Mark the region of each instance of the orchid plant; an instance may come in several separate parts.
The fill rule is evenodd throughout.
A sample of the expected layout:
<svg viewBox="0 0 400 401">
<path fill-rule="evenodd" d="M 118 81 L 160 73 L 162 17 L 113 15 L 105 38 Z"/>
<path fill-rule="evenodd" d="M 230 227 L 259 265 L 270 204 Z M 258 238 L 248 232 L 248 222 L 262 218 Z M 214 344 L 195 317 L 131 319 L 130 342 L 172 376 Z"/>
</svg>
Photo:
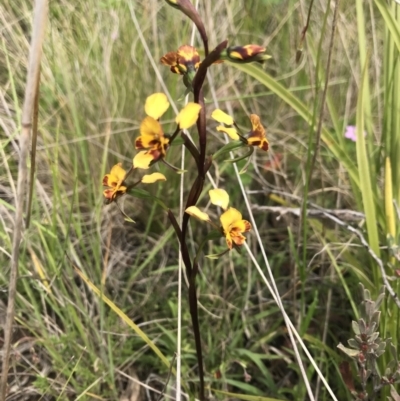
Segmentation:
<svg viewBox="0 0 400 401">
<path fill-rule="evenodd" d="M 142 176 L 133 183 L 129 183 L 130 177 L 151 168 L 158 162 L 164 163 L 175 173 L 185 173 L 168 162 L 168 150 L 176 138 L 180 135 L 186 148 L 194 159 L 197 169 L 197 176 L 192 184 L 187 196 L 184 216 L 180 225 L 177 218 L 164 202 L 153 197 L 165 210 L 179 240 L 181 254 L 189 282 L 188 296 L 198 364 L 199 386 L 198 396 L 201 401 L 205 400 L 203 360 L 197 308 L 196 277 L 198 270 L 198 260 L 202 253 L 203 244 L 210 239 L 224 238 L 227 246 L 226 250 L 215 257 L 219 257 L 233 249 L 238 250 L 246 241 L 245 233 L 251 231 L 251 224 L 243 218 L 240 211 L 229 206 L 229 195 L 225 190 L 217 188 L 209 191 L 210 202 L 223 210 L 218 222 L 213 222 L 210 217 L 197 206 L 202 193 L 206 175 L 217 158 L 225 153 L 242 149 L 248 150 L 245 154 L 234 160 L 249 158 L 256 147 L 263 151 L 268 151 L 269 147 L 265 129 L 258 115 L 250 114 L 251 130 L 247 133 L 243 133 L 232 117 L 219 109 L 212 111 L 211 118 L 221 124 L 215 128 L 219 132 L 227 134 L 234 142 L 226 145 L 212 155 L 207 154 L 208 137 L 206 129 L 207 125 L 207 114 L 204 100 L 203 87 L 208 68 L 212 65 L 228 61 L 236 63 L 263 62 L 269 58 L 264 47 L 252 44 L 228 47 L 228 41 L 223 41 L 209 53 L 207 34 L 199 14 L 189 0 L 165 0 L 169 4 L 179 10 L 195 23 L 203 43 L 205 57 L 202 61 L 196 48 L 189 45 L 183 45 L 161 57 L 161 63 L 169 67 L 172 73 L 182 76 L 187 94 L 191 94 L 193 101 L 188 103 L 179 113 L 175 119 L 176 127 L 172 133 L 166 134 L 160 119 L 168 109 L 170 104 L 166 95 L 162 93 L 156 93 L 149 95 L 145 102 L 144 109 L 145 115 L 140 125 L 140 134 L 134 142 L 137 152 L 129 169 L 125 170 L 120 162 L 113 166 L 109 174 L 104 175 L 103 184 L 106 188 L 103 193 L 107 203 L 118 202 L 121 197 L 126 195 L 137 196 L 139 193 L 133 189 L 140 183 L 148 184 L 167 180 L 164 175 L 157 172 Z M 191 216 L 210 224 L 214 229 L 203 241 L 194 257 L 190 257 L 188 245 L 188 224 Z M 183 131 L 196 125 L 198 136 L 197 146 L 191 142 Z"/>
</svg>

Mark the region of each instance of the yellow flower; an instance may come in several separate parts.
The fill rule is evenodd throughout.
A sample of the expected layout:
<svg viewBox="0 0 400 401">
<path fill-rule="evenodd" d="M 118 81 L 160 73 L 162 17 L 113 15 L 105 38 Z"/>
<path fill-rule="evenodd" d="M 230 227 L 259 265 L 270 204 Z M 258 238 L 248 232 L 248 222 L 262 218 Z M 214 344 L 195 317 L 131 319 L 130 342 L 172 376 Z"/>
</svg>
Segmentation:
<svg viewBox="0 0 400 401">
<path fill-rule="evenodd" d="M 145 112 L 147 115 L 140 124 L 140 135 L 135 142 L 135 148 L 141 150 L 145 150 L 136 155 L 133 161 L 134 168 L 140 168 L 145 169 L 149 168 L 151 164 L 165 157 L 168 147 L 169 149 L 171 137 L 164 134 L 163 129 L 158 119 L 166 112 L 170 105 L 165 94 L 161 93 L 155 93 L 147 98 L 145 104 Z M 176 119 L 179 129 L 185 129 L 189 128 L 196 123 L 201 107 L 199 104 L 190 102 L 181 110 Z M 174 137 L 178 133 L 178 129 L 173 136 Z"/>
<path fill-rule="evenodd" d="M 110 173 L 105 175 L 102 182 L 103 186 L 110 187 L 103 192 L 105 198 L 111 202 L 119 196 L 123 194 L 127 191 L 127 187 L 122 184 L 126 175 L 126 171 L 121 167 L 123 163 L 118 163 L 112 167 Z"/>
<path fill-rule="evenodd" d="M 147 97 L 145 105 L 145 110 L 147 117 L 142 122 L 140 126 L 140 136 L 135 140 L 135 149 L 149 149 L 146 153 L 152 156 L 152 161 L 156 161 L 164 157 L 169 146 L 169 138 L 165 136 L 161 125 L 158 120 L 166 111 L 169 107 L 169 103 L 165 94 L 161 93 L 157 93 Z"/>
<path fill-rule="evenodd" d="M 196 123 L 201 107 L 202 106 L 196 103 L 190 102 L 180 111 L 180 112 L 177 116 L 175 122 L 179 125 L 180 129 L 187 129 L 189 128 Z"/>
<path fill-rule="evenodd" d="M 229 199 L 229 195 L 225 190 L 217 188 L 209 191 L 210 200 L 212 204 L 222 207 L 225 211 L 220 217 L 221 226 L 218 226 L 210 220 L 208 214 L 204 213 L 196 206 L 189 207 L 184 211 L 188 214 L 200 220 L 209 222 L 210 223 L 221 231 L 225 237 L 228 248 L 231 250 L 234 244 L 237 246 L 242 246 L 246 239 L 242 233 L 247 232 L 251 229 L 251 224 L 247 221 L 242 219 L 242 215 L 237 209 L 231 208 L 228 209 Z"/>
<path fill-rule="evenodd" d="M 242 215 L 238 210 L 233 208 L 230 208 L 220 216 L 220 220 L 225 237 L 228 248 L 232 249 L 234 243 L 238 246 L 242 246 L 246 239 L 242 233 L 250 231 L 252 225 L 247 221 L 242 219 Z"/>
<path fill-rule="evenodd" d="M 232 127 L 218 126 L 217 131 L 226 133 L 231 139 L 236 140 L 240 139 L 248 145 L 251 146 L 257 146 L 264 151 L 268 151 L 269 147 L 269 143 L 266 137 L 265 129 L 261 123 L 259 116 L 255 114 L 250 114 L 250 120 L 252 124 L 252 130 L 248 133 L 247 138 L 238 133 L 237 128 L 238 128 L 232 117 L 217 108 L 212 114 L 211 117 L 218 122 L 219 122 Z"/>
</svg>

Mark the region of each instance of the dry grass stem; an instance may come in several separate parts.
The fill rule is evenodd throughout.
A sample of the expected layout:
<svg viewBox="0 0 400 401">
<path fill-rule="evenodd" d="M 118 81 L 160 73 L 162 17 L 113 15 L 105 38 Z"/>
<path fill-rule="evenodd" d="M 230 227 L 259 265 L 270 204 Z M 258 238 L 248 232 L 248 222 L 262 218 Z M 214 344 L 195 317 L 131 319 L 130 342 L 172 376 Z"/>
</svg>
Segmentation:
<svg viewBox="0 0 400 401">
<path fill-rule="evenodd" d="M 16 205 L 15 221 L 13 235 L 8 301 L 4 334 L 4 350 L 2 372 L 0 387 L 0 400 L 4 401 L 6 397 L 8 371 L 15 306 L 16 287 L 18 276 L 18 265 L 20 245 L 23 231 L 23 215 L 26 186 L 28 172 L 27 169 L 27 159 L 30 141 L 32 124 L 32 118 L 40 71 L 41 56 L 48 10 L 47 0 L 36 0 L 33 17 L 33 29 L 29 57 L 29 63 L 22 115 L 22 128 L 19 140 L 20 151 L 19 156 L 18 171 L 17 192 L 15 201 Z"/>
</svg>

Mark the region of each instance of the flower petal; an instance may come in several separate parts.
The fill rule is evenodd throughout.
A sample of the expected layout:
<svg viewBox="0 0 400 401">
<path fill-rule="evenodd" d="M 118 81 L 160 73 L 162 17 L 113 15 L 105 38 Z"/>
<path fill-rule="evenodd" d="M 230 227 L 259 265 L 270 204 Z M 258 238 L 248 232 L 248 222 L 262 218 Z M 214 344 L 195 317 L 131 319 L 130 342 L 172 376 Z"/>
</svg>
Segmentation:
<svg viewBox="0 0 400 401">
<path fill-rule="evenodd" d="M 196 123 L 201 107 L 198 103 L 189 102 L 180 112 L 177 116 L 175 121 L 179 126 L 182 129 L 187 129 L 189 128 Z"/>
<path fill-rule="evenodd" d="M 247 139 L 247 143 L 252 146 L 257 146 L 261 148 L 262 150 L 267 151 L 269 148 L 269 144 L 265 134 L 265 129 L 261 123 L 259 116 L 255 114 L 250 114 L 250 118 L 252 125 L 252 130 L 249 135 Z"/>
<path fill-rule="evenodd" d="M 162 174 L 157 172 L 147 175 L 144 175 L 142 178 L 141 182 L 144 183 L 148 184 L 153 183 L 159 181 L 166 181 L 166 177 Z"/>
<path fill-rule="evenodd" d="M 220 221 L 225 234 L 225 235 L 230 233 L 232 225 L 240 220 L 242 220 L 242 216 L 241 214 L 237 209 L 233 208 L 230 208 L 220 216 Z"/>
<path fill-rule="evenodd" d="M 169 52 L 162 56 L 160 60 L 162 64 L 170 66 L 176 66 L 178 62 L 178 56 L 177 52 L 172 51 L 174 52 Z"/>
<path fill-rule="evenodd" d="M 119 163 L 115 165 L 111 168 L 110 175 L 116 177 L 119 181 L 123 182 L 121 181 L 125 178 L 126 172 L 121 166 L 122 166 L 122 163 Z"/>
<path fill-rule="evenodd" d="M 209 193 L 210 199 L 212 204 L 222 207 L 222 209 L 226 210 L 229 204 L 229 196 L 227 192 L 225 190 L 221 189 L 213 189 L 209 191 Z"/>
<path fill-rule="evenodd" d="M 184 211 L 188 214 L 202 221 L 209 221 L 210 219 L 208 215 L 200 210 L 199 208 L 195 206 L 190 206 L 192 207 L 189 207 Z"/>
<path fill-rule="evenodd" d="M 222 126 L 218 126 L 217 129 L 217 131 L 226 133 L 231 139 L 235 140 L 239 140 L 240 138 L 235 128 L 229 128 Z"/>
<path fill-rule="evenodd" d="M 149 116 L 157 120 L 164 114 L 169 107 L 169 103 L 166 95 L 162 93 L 156 93 L 147 97 L 145 105 L 145 113 Z"/>
<path fill-rule="evenodd" d="M 111 200 L 113 199 L 113 196 L 115 192 L 113 189 L 107 189 L 103 191 L 103 194 L 106 199 Z"/>
<path fill-rule="evenodd" d="M 152 117 L 148 116 L 142 122 L 140 126 L 140 131 L 141 135 L 136 139 L 135 145 L 136 149 L 144 149 L 153 147 L 160 143 L 160 139 L 165 136 L 164 135 L 162 128 L 159 122 Z"/>
<path fill-rule="evenodd" d="M 136 168 L 143 169 L 147 169 L 151 166 L 150 165 L 154 160 L 154 156 L 151 154 L 145 151 L 140 151 L 142 152 L 137 153 L 133 160 L 133 167 Z"/>
<path fill-rule="evenodd" d="M 118 181 L 118 178 L 110 174 L 106 174 L 103 178 L 102 183 L 103 186 L 113 187 L 117 185 Z"/>
<path fill-rule="evenodd" d="M 251 224 L 246 220 L 237 220 L 231 227 L 231 233 L 238 233 L 247 232 L 251 230 Z"/>
<path fill-rule="evenodd" d="M 215 120 L 220 123 L 223 123 L 227 125 L 233 125 L 234 123 L 234 121 L 232 117 L 221 110 L 219 109 L 217 109 L 212 112 L 211 117 Z"/>
</svg>

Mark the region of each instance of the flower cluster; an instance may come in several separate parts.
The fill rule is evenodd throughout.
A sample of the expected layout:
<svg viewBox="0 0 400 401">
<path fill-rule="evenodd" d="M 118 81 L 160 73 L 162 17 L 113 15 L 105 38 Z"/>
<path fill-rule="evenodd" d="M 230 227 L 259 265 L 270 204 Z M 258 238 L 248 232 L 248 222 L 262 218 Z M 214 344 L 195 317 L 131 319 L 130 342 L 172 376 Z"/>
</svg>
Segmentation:
<svg viewBox="0 0 400 401">
<path fill-rule="evenodd" d="M 164 158 L 173 138 L 183 129 L 187 129 L 196 123 L 201 107 L 200 105 L 190 102 L 180 111 L 175 120 L 177 126 L 173 136 L 164 134 L 163 128 L 159 120 L 165 113 L 168 109 L 170 105 L 165 94 L 161 93 L 155 93 L 147 98 L 144 107 L 146 116 L 140 124 L 140 134 L 135 141 L 135 148 L 139 151 L 133 159 L 132 167 L 128 172 L 123 169 L 121 162 L 112 167 L 111 171 L 103 177 L 103 186 L 109 187 L 103 193 L 105 198 L 108 203 L 115 201 L 118 197 L 126 193 L 129 188 L 125 182 L 133 169 L 148 169 L 155 163 Z M 157 181 L 167 179 L 161 173 L 155 173 L 154 174 L 145 176 L 130 188 L 134 187 L 139 183 L 152 183 Z"/>
<path fill-rule="evenodd" d="M 265 129 L 261 123 L 259 116 L 255 114 L 250 114 L 250 120 L 252 125 L 252 129 L 248 133 L 246 137 L 242 134 L 239 128 L 232 117 L 219 109 L 215 109 L 211 116 L 214 120 L 225 125 L 221 125 L 217 127 L 217 131 L 226 133 L 231 139 L 236 140 L 240 140 L 244 143 L 249 146 L 256 146 L 265 151 L 268 151 L 269 147 L 269 143 L 266 137 Z"/>
<path fill-rule="evenodd" d="M 231 249 L 234 245 L 239 246 L 243 245 L 246 239 L 242 233 L 250 231 L 252 225 L 247 221 L 242 219 L 242 214 L 237 209 L 230 207 L 228 209 L 229 201 L 229 195 L 224 189 L 214 189 L 209 191 L 209 194 L 211 203 L 222 208 L 224 212 L 220 217 L 220 221 L 221 225 L 219 229 L 225 238 L 228 248 Z M 209 216 L 194 205 L 185 210 L 186 213 L 203 221 L 209 222 L 213 224 Z"/>
<path fill-rule="evenodd" d="M 168 4 L 179 10 L 193 21 L 199 31 L 204 47 L 205 57 L 202 61 L 196 48 L 190 45 L 182 45 L 175 51 L 170 51 L 160 58 L 161 63 L 169 67 L 172 73 L 182 76 L 188 93 L 194 92 L 195 102 L 189 102 L 178 114 L 175 120 L 176 126 L 174 131 L 169 134 L 165 132 L 165 126 L 160 120 L 171 107 L 167 97 L 164 93 L 155 93 L 146 98 L 144 108 L 145 116 L 140 125 L 139 135 L 133 143 L 137 152 L 128 171 L 124 170 L 121 163 L 116 164 L 103 179 L 103 184 L 106 188 L 103 193 L 108 204 L 115 201 L 121 196 L 127 193 L 138 195 L 138 191 L 129 191 L 140 183 L 147 184 L 166 179 L 164 175 L 157 173 L 146 175 L 133 184 L 128 184 L 128 178 L 135 170 L 147 170 L 160 161 L 177 171 L 174 167 L 167 163 L 166 158 L 168 150 L 174 140 L 181 131 L 190 128 L 198 121 L 197 127 L 199 138 L 198 148 L 182 133 L 184 144 L 195 160 L 198 171 L 198 178 L 191 189 L 187 203 L 186 213 L 215 225 L 220 233 L 224 236 L 229 250 L 243 245 L 246 239 L 243 234 L 251 229 L 250 223 L 242 218 L 242 214 L 236 209 L 229 206 L 229 197 L 225 190 L 217 189 L 209 191 L 212 204 L 219 206 L 224 210 L 220 217 L 220 225 L 216 226 L 207 215 L 195 206 L 201 194 L 205 175 L 212 165 L 213 158 L 207 155 L 207 142 L 206 113 L 204 109 L 204 96 L 201 91 L 208 68 L 212 65 L 225 62 L 239 63 L 262 62 L 270 58 L 265 47 L 253 44 L 241 46 L 229 46 L 227 41 L 221 42 L 213 51 L 209 52 L 206 32 L 197 11 L 189 0 L 165 0 Z M 240 147 L 249 147 L 249 152 L 234 161 L 250 157 L 255 147 L 267 151 L 269 146 L 265 130 L 258 115 L 250 114 L 251 129 L 247 133 L 243 133 L 233 118 L 218 108 L 210 116 L 218 122 L 217 131 L 225 133 L 236 142 L 231 147 L 227 145 L 214 154 L 214 160 L 222 154 Z M 184 236 L 186 228 L 182 228 L 182 235 Z"/>
</svg>

